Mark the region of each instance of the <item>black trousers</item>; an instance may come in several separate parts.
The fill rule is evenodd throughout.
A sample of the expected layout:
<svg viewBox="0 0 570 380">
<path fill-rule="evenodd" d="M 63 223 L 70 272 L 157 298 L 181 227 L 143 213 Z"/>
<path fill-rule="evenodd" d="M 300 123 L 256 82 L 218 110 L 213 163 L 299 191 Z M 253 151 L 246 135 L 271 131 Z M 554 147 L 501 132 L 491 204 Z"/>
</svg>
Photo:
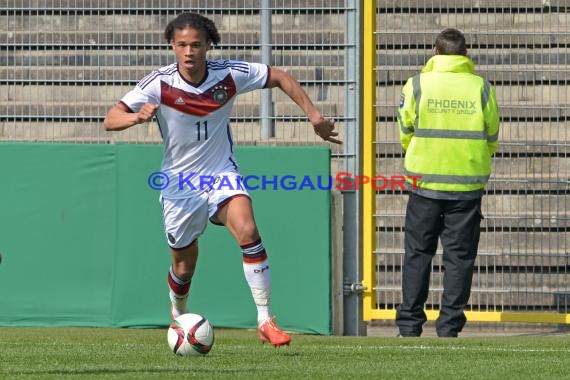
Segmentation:
<svg viewBox="0 0 570 380">
<path fill-rule="evenodd" d="M 406 212 L 405 229 L 405 252 L 402 277 L 402 302 L 397 308 L 396 323 L 402 336 L 421 336 L 423 325 L 427 319 L 423 308 L 428 296 L 432 259 L 435 255 L 439 238 L 442 244 L 444 273 L 443 282 L 443 291 L 439 316 L 436 322 L 436 334 L 441 337 L 456 337 L 467 321 L 463 311 L 470 297 L 474 264 L 477 253 L 482 215 L 481 210 L 481 199 L 469 200 L 445 200 L 428 198 L 410 193 Z"/>
</svg>

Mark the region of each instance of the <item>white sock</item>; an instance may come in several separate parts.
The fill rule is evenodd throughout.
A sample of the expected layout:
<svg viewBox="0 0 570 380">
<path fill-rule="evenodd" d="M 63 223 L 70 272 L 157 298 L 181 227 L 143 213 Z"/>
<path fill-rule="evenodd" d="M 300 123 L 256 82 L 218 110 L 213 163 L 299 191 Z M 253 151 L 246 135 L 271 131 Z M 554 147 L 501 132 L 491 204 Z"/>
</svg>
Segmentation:
<svg viewBox="0 0 570 380">
<path fill-rule="evenodd" d="M 269 268 L 268 261 L 267 259 L 258 263 L 243 263 L 244 274 L 250 288 L 257 309 L 258 317 L 258 322 L 261 323 L 270 318 L 271 318 L 270 309 L 270 301 L 271 287 L 270 289 L 271 278 Z"/>
<path fill-rule="evenodd" d="M 184 280 L 178 277 L 174 272 L 172 266 L 171 266 L 168 273 L 169 295 L 172 305 L 172 315 L 175 319 L 179 316 L 188 312 L 187 307 L 187 302 L 190 286 L 191 280 Z"/>
<path fill-rule="evenodd" d="M 181 315 L 183 314 L 188 313 L 187 306 L 188 294 L 184 295 L 179 295 L 175 294 L 172 290 L 169 291 L 169 295 L 172 305 L 172 313 L 174 318 L 176 318 Z"/>
<path fill-rule="evenodd" d="M 271 318 L 270 310 L 269 306 L 270 294 L 270 289 L 251 288 L 251 290 L 257 309 L 258 316 L 257 321 L 258 319 L 258 325 L 260 325 L 266 321 Z"/>
</svg>

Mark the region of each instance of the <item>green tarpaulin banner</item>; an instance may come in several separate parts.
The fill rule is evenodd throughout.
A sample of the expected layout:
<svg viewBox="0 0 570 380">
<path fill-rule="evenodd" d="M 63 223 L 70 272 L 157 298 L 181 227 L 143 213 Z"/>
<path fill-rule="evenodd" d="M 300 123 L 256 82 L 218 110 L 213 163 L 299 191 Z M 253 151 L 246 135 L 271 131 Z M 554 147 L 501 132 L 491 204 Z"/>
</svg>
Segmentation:
<svg viewBox="0 0 570 380">
<path fill-rule="evenodd" d="M 108 326 L 121 327 L 166 326 L 170 321 L 167 274 L 170 263 L 170 253 L 163 233 L 158 191 L 151 189 L 148 183 L 149 176 L 160 169 L 162 145 L 96 145 L 25 143 L 1 143 L 0 148 L 0 251 L 3 260 L 0 266 L 0 326 Z M 325 147 L 237 147 L 236 154 L 242 175 L 248 178 L 248 190 L 253 200 L 256 220 L 270 260 L 273 281 L 272 310 L 282 328 L 294 331 L 323 334 L 332 333 L 331 300 L 331 260 L 330 191 L 319 189 L 330 186 L 330 150 Z M 240 248 L 225 228 L 210 223 L 200 241 L 200 257 L 191 289 L 190 310 L 205 316 L 217 327 L 255 328 L 256 310 L 243 273 Z"/>
</svg>

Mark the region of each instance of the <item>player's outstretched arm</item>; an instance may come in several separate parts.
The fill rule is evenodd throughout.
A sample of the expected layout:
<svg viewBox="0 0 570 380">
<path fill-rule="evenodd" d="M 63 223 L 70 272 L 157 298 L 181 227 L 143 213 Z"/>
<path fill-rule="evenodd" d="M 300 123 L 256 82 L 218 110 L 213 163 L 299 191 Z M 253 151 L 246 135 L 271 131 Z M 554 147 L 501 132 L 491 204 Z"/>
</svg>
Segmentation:
<svg viewBox="0 0 570 380">
<path fill-rule="evenodd" d="M 313 126 L 315 133 L 323 139 L 323 140 L 338 144 L 343 143 L 334 137 L 339 135 L 334 130 L 335 121 L 322 116 L 320 112 L 315 106 L 300 85 L 297 80 L 287 73 L 279 69 L 270 67 L 270 78 L 267 87 L 270 88 L 278 87 L 292 99 L 305 113 Z"/>
<path fill-rule="evenodd" d="M 130 112 L 122 103 L 118 103 L 109 110 L 105 118 L 103 124 L 106 131 L 118 131 L 126 129 L 134 125 L 150 121 L 157 112 L 159 105 L 148 103 L 144 104 L 138 112 Z"/>
</svg>

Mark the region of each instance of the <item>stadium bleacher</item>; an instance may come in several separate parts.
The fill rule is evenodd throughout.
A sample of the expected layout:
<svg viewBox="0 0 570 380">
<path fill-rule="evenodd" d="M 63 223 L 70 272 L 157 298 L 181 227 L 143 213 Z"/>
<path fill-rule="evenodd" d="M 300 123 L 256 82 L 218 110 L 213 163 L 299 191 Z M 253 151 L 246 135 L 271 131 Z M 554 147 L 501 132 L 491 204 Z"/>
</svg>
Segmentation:
<svg viewBox="0 0 570 380">
<path fill-rule="evenodd" d="M 394 121 L 400 89 L 407 77 L 414 75 L 431 55 L 434 35 L 445 26 L 455 26 L 467 34 L 470 53 L 477 65 L 477 70 L 495 85 L 502 116 L 500 149 L 496 156 L 493 179 L 484 200 L 485 218 L 471 303 L 472 310 L 548 310 L 568 312 L 569 255 L 570 237 L 570 131 L 570 19 L 567 1 L 522 1 L 449 0 L 426 6 L 423 1 L 378 1 L 377 22 L 377 173 L 400 173 L 402 156 Z M 158 143 L 161 135 L 152 123 L 118 137 L 102 131 L 101 123 L 108 108 L 148 71 L 174 61 L 162 35 L 166 22 L 181 9 L 177 0 L 143 1 L 12 1 L 0 10 L 0 140 L 99 143 L 115 142 Z M 344 18 L 345 0 L 310 1 L 274 1 L 272 32 L 273 62 L 295 75 L 325 114 L 345 118 L 344 95 Z M 392 307 L 399 302 L 404 200 L 402 192 L 379 192 L 377 196 L 377 220 L 376 263 L 378 274 L 376 296 L 379 307 Z M 211 53 L 215 56 L 260 61 L 259 2 L 251 0 L 205 1 L 189 1 L 190 9 L 208 12 L 219 26 L 223 43 Z M 318 143 L 297 107 L 281 94 L 274 93 L 274 109 L 279 125 L 273 138 L 262 139 L 259 129 L 259 92 L 238 100 L 234 113 L 236 143 L 259 145 L 297 145 Z M 441 291 L 442 264 L 439 256 L 435 258 L 430 304 L 437 308 Z M 341 153 L 335 159 L 338 166 L 343 158 Z"/>
</svg>

